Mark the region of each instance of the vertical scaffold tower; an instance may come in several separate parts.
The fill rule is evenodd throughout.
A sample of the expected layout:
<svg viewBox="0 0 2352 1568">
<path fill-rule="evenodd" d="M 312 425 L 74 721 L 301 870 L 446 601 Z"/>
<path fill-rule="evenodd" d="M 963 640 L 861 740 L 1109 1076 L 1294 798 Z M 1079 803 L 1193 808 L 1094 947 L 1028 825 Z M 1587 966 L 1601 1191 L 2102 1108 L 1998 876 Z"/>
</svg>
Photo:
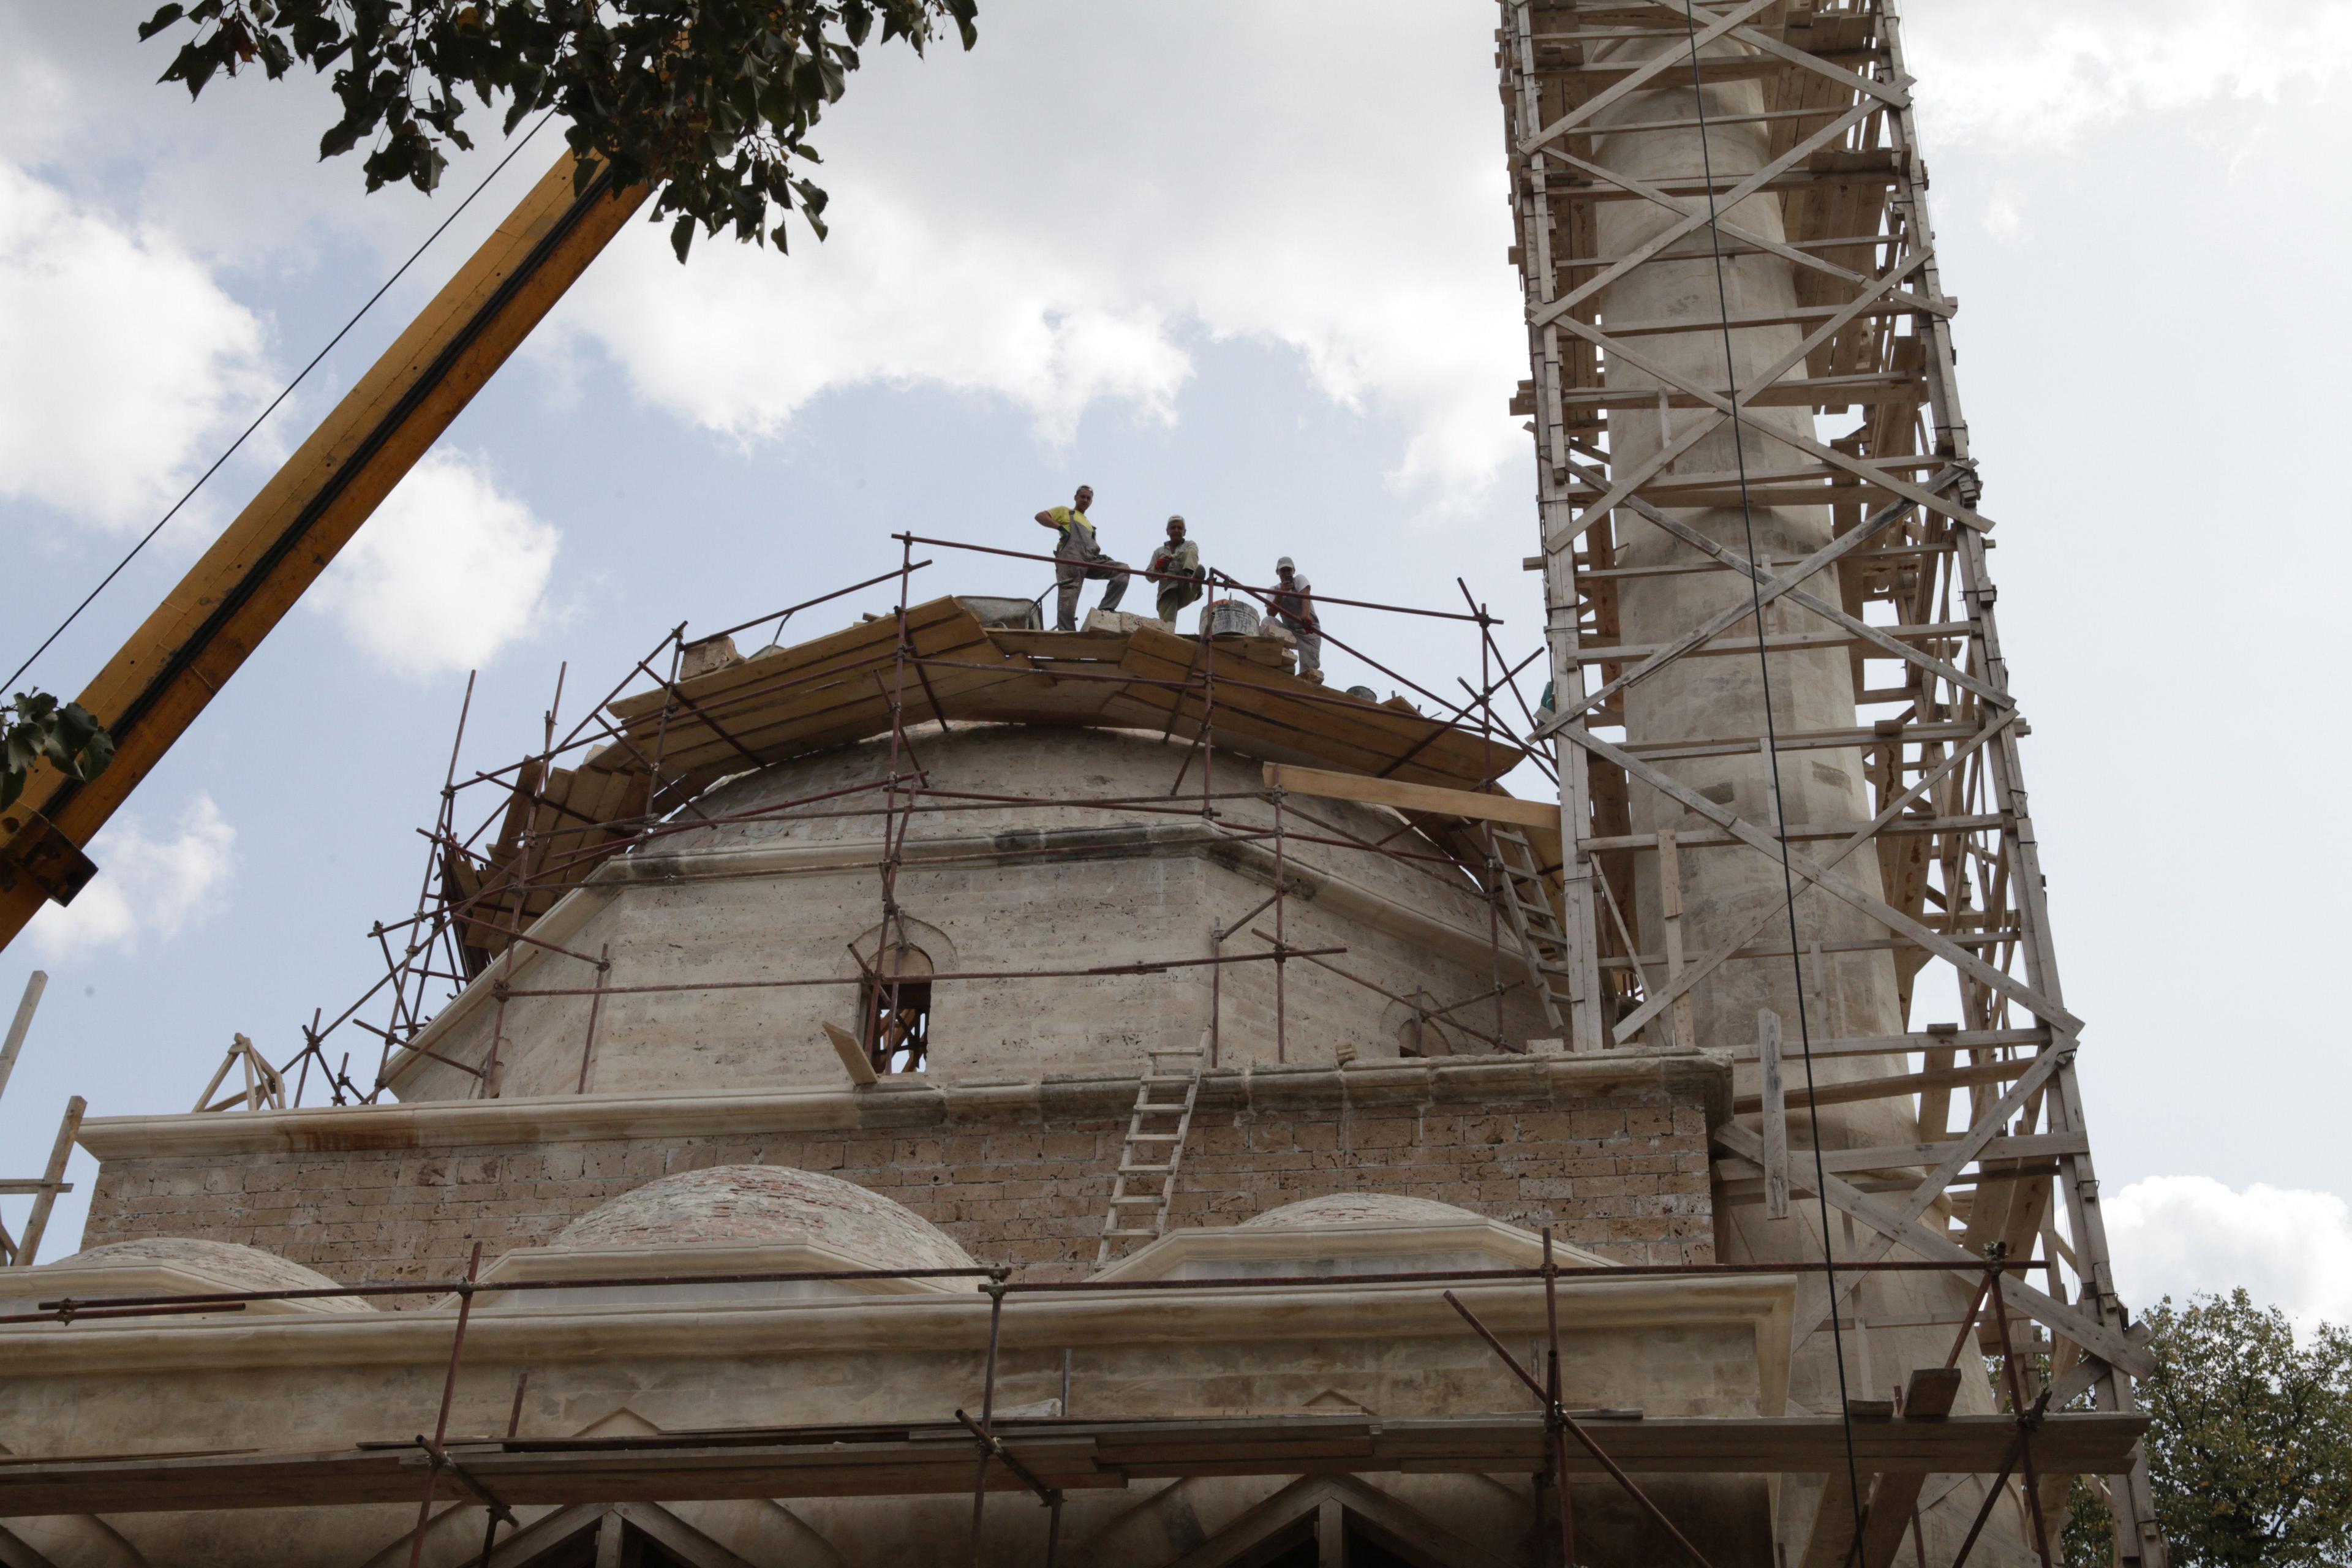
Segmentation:
<svg viewBox="0 0 2352 1568">
<path fill-rule="evenodd" d="M 2083 1400 L 2126 1410 L 2150 1363 L 2115 1291 L 2074 1062 L 2082 1023 L 2064 1005 L 2018 748 L 2023 732 L 1996 622 L 1989 521 L 1954 374 L 1953 301 L 1940 284 L 1897 14 L 1894 0 L 1614 0 L 1505 5 L 1496 38 L 1532 367 L 1513 410 L 1532 417 L 1556 715 L 1571 1045 L 1580 1050 L 1691 1043 L 1731 1054 L 1740 1092 L 1715 1153 L 1718 1226 L 1730 1259 L 2012 1259 L 1996 1300 L 1921 1276 L 1808 1284 L 1798 1318 L 1798 1398 L 1816 1410 L 1883 1395 L 1908 1372 L 1982 1349 L 1998 1368 L 1973 1397 L 2021 1415 Z M 2164 1568 L 2144 1464 L 2106 1480 L 2125 1562 Z M 1807 1563 L 1845 1561 L 1846 1477 L 1821 1491 Z M 2028 1551 L 2073 1478 L 2034 1475 L 2024 1456 Z"/>
</svg>

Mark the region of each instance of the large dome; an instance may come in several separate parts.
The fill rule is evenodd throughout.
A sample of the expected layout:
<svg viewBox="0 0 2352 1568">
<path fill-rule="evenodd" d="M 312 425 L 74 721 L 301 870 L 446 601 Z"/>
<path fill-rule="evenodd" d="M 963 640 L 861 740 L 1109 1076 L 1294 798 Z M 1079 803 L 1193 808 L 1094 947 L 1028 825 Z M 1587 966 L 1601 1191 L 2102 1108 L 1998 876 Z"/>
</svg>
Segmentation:
<svg viewBox="0 0 2352 1568">
<path fill-rule="evenodd" d="M 1150 732 L 1015 723 L 959 725 L 910 737 L 926 782 L 914 815 L 887 812 L 889 741 L 864 741 L 734 774 L 632 852 L 609 857 L 499 974 L 520 989 L 546 994 L 500 1010 L 487 973 L 437 1016 L 389 1075 L 403 1101 L 473 1098 L 479 1079 L 455 1065 L 486 1061 L 496 1037 L 502 1097 L 626 1094 L 852 1088 L 827 1026 L 866 1039 L 880 1005 L 861 968 L 898 963 L 941 976 L 908 1003 L 922 1051 L 898 1053 L 887 1076 L 938 1083 L 1132 1074 L 1150 1050 L 1189 1050 L 1213 1031 L 1222 1068 L 1493 1051 L 1492 1015 L 1482 1005 L 1476 1032 L 1439 1020 L 1402 1034 L 1414 1015 L 1390 994 L 1437 999 L 1489 994 L 1497 973 L 1493 912 L 1476 887 L 1391 810 L 1334 799 L 1286 805 L 1280 856 L 1260 763 Z M 1199 965 L 1215 925 L 1262 905 L 1278 883 L 1289 890 L 1280 933 L 1292 949 L 1347 950 L 1341 968 L 1263 963 L 1276 931 L 1270 910 L 1223 943 L 1225 966 Z M 1545 1015 L 1523 984 L 1506 993 L 1501 1032 L 1515 1041 L 1546 1035 Z M 894 914 L 886 933 L 878 867 L 895 857 Z M 610 952 L 602 1003 L 585 999 L 600 972 L 576 956 Z M 1500 953 L 1506 983 L 1524 958 L 1507 939 Z M 1205 766 L 1216 816 L 1197 815 Z"/>
<path fill-rule="evenodd" d="M 188 1292 L 338 1289 L 340 1282 L 323 1274 L 265 1250 L 242 1244 L 186 1237 L 152 1237 L 104 1244 L 43 1266 L 45 1270 L 84 1270 L 165 1271 L 196 1277 L 201 1282 L 176 1287 Z M 373 1302 L 359 1296 L 312 1298 L 301 1305 L 316 1310 L 373 1310 Z"/>
<path fill-rule="evenodd" d="M 568 1226 L 550 1246 L 577 1251 L 671 1246 L 758 1246 L 792 1243 L 820 1245 L 877 1268 L 973 1267 L 971 1258 L 940 1230 L 887 1197 L 833 1177 L 783 1166 L 728 1164 L 661 1178 L 605 1203 Z"/>
</svg>

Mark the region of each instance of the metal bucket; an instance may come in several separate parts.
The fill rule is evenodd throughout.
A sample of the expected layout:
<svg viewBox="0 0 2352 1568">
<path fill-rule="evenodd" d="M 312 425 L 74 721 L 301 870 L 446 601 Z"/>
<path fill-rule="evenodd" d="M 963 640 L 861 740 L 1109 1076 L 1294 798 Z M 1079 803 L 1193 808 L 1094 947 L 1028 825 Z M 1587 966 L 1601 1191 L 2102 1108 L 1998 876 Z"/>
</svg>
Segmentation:
<svg viewBox="0 0 2352 1568">
<path fill-rule="evenodd" d="M 1232 599 L 1213 600 L 1203 608 L 1202 623 L 1203 635 L 1212 637 L 1256 636 L 1261 630 L 1261 621 L 1257 610 L 1252 605 Z"/>
</svg>

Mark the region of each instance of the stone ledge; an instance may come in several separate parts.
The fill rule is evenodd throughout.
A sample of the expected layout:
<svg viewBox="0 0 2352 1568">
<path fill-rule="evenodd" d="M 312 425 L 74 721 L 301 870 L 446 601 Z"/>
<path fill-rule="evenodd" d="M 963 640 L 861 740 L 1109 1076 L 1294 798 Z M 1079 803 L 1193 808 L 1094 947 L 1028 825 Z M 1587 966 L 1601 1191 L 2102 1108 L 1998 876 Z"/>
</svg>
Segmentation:
<svg viewBox="0 0 2352 1568">
<path fill-rule="evenodd" d="M 865 1089 L 563 1097 L 161 1116 L 91 1118 L 80 1124 L 79 1144 L 101 1161 L 265 1152 L 458 1148 L 622 1139 L 656 1140 L 748 1133 L 953 1127 L 1059 1119 L 1121 1121 L 1134 1105 L 1136 1077 L 1071 1077 L 968 1084 L 889 1081 Z M 1730 1113 L 1729 1058 L 1716 1053 L 1627 1051 L 1601 1054 L 1383 1061 L 1339 1068 L 1315 1066 L 1220 1069 L 1205 1075 L 1199 1104 L 1207 1111 L 1281 1114 L 1331 1109 L 1398 1110 L 1509 1100 L 1571 1104 L 1616 1089 L 1648 1085 L 1702 1096 L 1710 1131 Z"/>
</svg>

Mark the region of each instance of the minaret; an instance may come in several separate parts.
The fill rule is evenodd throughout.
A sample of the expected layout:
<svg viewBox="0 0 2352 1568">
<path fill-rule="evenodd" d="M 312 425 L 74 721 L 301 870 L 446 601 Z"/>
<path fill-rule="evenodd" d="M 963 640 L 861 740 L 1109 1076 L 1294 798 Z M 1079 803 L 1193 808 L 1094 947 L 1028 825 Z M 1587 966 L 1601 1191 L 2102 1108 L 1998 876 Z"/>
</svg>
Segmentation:
<svg viewBox="0 0 2352 1568">
<path fill-rule="evenodd" d="M 2071 1059 L 2080 1022 L 2061 1003 L 1994 610 L 1979 482 L 1959 402 L 1894 7 L 1867 0 L 1799 10 L 1780 0 L 1713 6 L 1649 4 L 1505 5 L 1498 40 L 1533 372 L 1515 407 L 1534 416 L 1568 852 L 1564 923 L 1580 937 L 1576 1049 L 1690 1043 L 1734 1057 L 1741 1112 L 1717 1146 L 1717 1235 L 1725 1261 L 1980 1261 L 1989 1244 L 2036 1262 L 1972 1319 L 1981 1272 L 1844 1274 L 1835 1324 L 1819 1271 L 1801 1294 L 1792 1397 L 1814 1412 L 1888 1397 L 1961 1348 L 1960 1411 L 2006 1408 L 2011 1363 L 2029 1405 L 2042 1384 L 2023 1352 L 1986 1380 L 1975 1350 L 2048 1331 L 2063 1397 L 2090 1388 L 2107 1407 L 2127 1405 L 2137 1351 L 2122 1338 Z M 1790 1562 L 1843 1561 L 1858 1510 L 1842 1474 L 1792 1495 L 1781 1526 Z M 2043 1487 L 2039 1527 L 1997 1512 L 1970 1560 L 2025 1562 L 2061 1528 L 2063 1480 Z M 2116 1481 L 2125 1556 L 2161 1563 L 2143 1470 Z M 1973 1479 L 1926 1514 L 1931 1557 L 1956 1550 L 1984 1492 Z M 1772 1033 L 1783 1038 L 1785 1117 L 1764 1110 Z"/>
</svg>

